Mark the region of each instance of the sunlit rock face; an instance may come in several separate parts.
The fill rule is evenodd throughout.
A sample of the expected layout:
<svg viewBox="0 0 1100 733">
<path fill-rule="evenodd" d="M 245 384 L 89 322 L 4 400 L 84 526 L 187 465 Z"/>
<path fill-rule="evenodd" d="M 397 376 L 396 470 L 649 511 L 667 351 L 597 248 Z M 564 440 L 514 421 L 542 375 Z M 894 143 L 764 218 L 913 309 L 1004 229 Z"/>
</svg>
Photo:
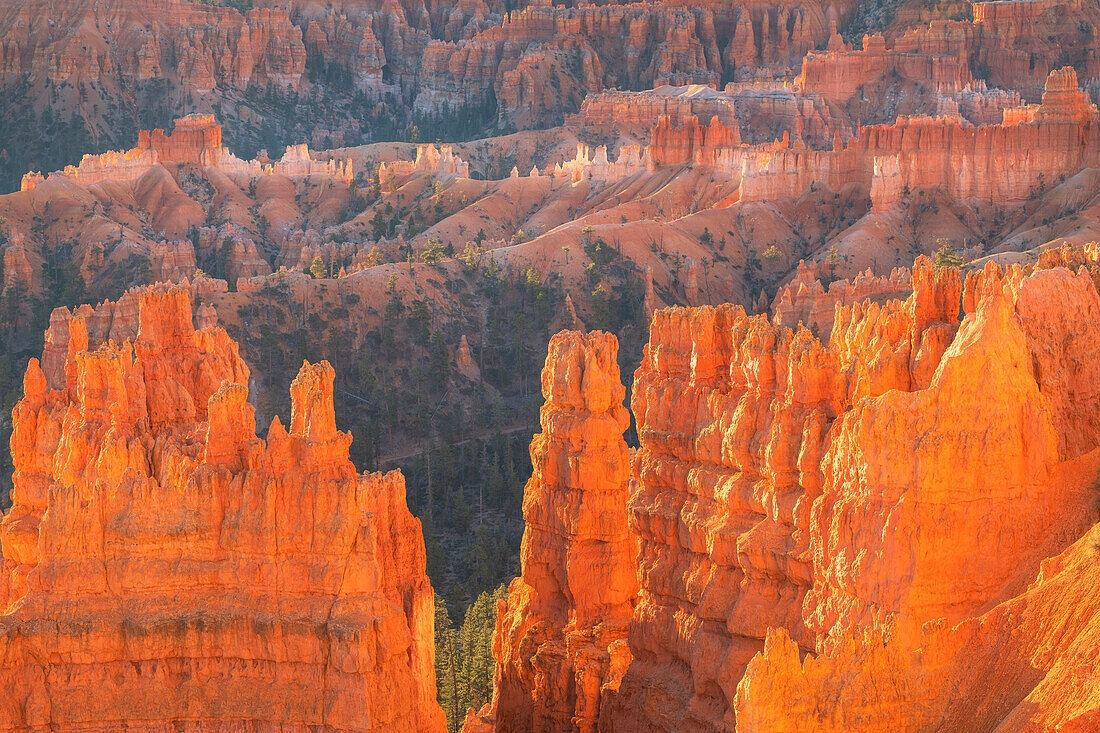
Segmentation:
<svg viewBox="0 0 1100 733">
<path fill-rule="evenodd" d="M 1097 473 L 1097 366 L 1089 354 L 1099 337 L 1093 316 L 1100 308 L 1093 274 L 1057 268 L 1025 276 L 1018 270 L 972 278 L 974 311 L 965 319 L 927 389 L 914 393 L 889 393 L 846 414 L 826 459 L 824 501 L 814 507 L 810 546 L 823 558 L 803 610 L 817 627 L 831 630 L 804 661 L 785 630 L 770 630 L 764 652 L 750 663 L 735 695 L 738 731 L 990 730 L 1093 730 L 1100 721 L 1095 660 L 1100 649 L 1097 627 L 1097 527 L 1084 531 L 1095 519 Z M 883 620 L 871 616 L 879 611 L 894 612 Z"/>
<path fill-rule="evenodd" d="M 732 306 L 657 310 L 631 399 L 640 445 L 630 461 L 629 531 L 638 541 L 636 572 L 639 587 L 624 648 L 601 680 L 595 729 L 681 731 L 924 730 L 949 720 L 951 730 L 1091 728 L 1100 703 L 1090 693 L 1100 638 L 1092 631 L 1100 609 L 1088 592 L 1100 579 L 1090 566 L 1089 526 L 1096 521 L 1100 366 L 1092 356 L 1100 339 L 1096 249 L 1051 251 L 1032 269 L 936 270 L 922 257 L 911 272 L 894 273 L 889 288 L 912 288 L 906 301 L 863 298 L 856 283 L 841 283 L 853 299 L 838 298 L 827 342 Z M 497 640 L 507 672 L 498 672 L 493 706 L 469 718 L 467 730 L 502 729 L 504 700 L 525 713 L 523 730 L 592 730 L 591 717 L 559 703 L 575 676 L 560 674 L 568 645 L 551 655 L 544 644 L 507 642 L 513 629 L 548 631 L 546 608 L 558 619 L 583 615 L 586 602 L 559 579 L 580 577 L 561 571 L 555 583 L 517 580 L 502 611 Z M 536 543 L 529 523 L 523 577 L 543 577 L 563 556 L 560 543 Z M 544 500 L 548 486 L 537 470 L 524 502 L 530 512 Z M 598 440 L 569 460 L 579 466 L 605 455 Z M 544 441 L 555 434 L 552 390 L 544 411 Z M 618 472 L 608 471 L 604 491 L 618 487 Z M 616 587 L 605 578 L 588 592 Z"/>
<path fill-rule="evenodd" d="M 1086 355 L 1100 333 L 1090 322 L 1100 303 L 1091 275 L 1058 268 L 1026 276 L 1017 269 L 1003 275 L 996 267 L 962 280 L 955 270 L 933 271 L 924 260 L 912 272 L 913 293 L 907 301 L 839 306 L 827 345 L 802 330 L 781 329 L 732 307 L 658 312 L 632 397 L 641 446 L 634 465 L 639 487 L 630 500 L 631 526 L 641 537 L 641 591 L 629 638 L 632 661 L 615 700 L 613 730 L 652 726 L 662 730 L 733 730 L 756 709 L 757 730 L 776 730 L 764 723 L 786 703 L 781 692 L 770 697 L 776 708 L 758 711 L 754 694 L 763 684 L 737 689 L 747 666 L 776 628 L 791 648 L 825 655 L 855 634 L 888 625 L 898 636 L 911 639 L 927 621 L 956 624 L 1023 590 L 1042 558 L 1057 553 L 1085 530 L 1092 510 L 1087 486 L 1096 474 L 1095 439 L 1100 374 Z M 821 698 L 810 716 L 788 730 L 816 728 L 821 719 L 847 721 L 843 697 Z M 868 731 L 883 719 L 867 718 Z"/>
<path fill-rule="evenodd" d="M 583 333 L 564 331 L 552 338 L 542 376 L 543 406 L 541 412 L 542 432 L 534 437 L 531 447 L 533 474 L 525 488 L 523 508 L 526 525 L 521 551 L 522 575 L 511 583 L 507 599 L 500 604 L 493 644 L 496 665 L 493 702 L 466 723 L 469 731 L 596 731 L 603 698 L 612 693 L 630 657 L 624 640 L 638 590 L 636 570 L 637 540 L 626 525 L 630 454 L 622 435 L 629 425 L 617 359 L 619 347 L 614 336 L 601 332 Z"/>
<path fill-rule="evenodd" d="M 0 575 L 0 685 L 0 730 L 340 730 L 440 731 L 445 723 L 435 699 L 433 656 L 433 593 L 427 578 L 420 523 L 408 512 L 400 473 L 359 475 L 347 457 L 351 436 L 335 429 L 330 365 L 305 363 L 291 387 L 292 407 L 289 432 L 276 417 L 264 440 L 256 436 L 254 412 L 247 399 L 248 370 L 225 331 L 215 326 L 195 330 L 189 292 L 161 286 L 128 296 L 137 313 L 118 322 L 117 335 L 136 329 L 121 342 L 97 338 L 108 333 L 89 308 L 65 319 L 64 360 L 47 373 L 32 359 L 24 379 L 25 395 L 13 412 L 14 505 L 0 524 L 3 571 Z"/>
</svg>

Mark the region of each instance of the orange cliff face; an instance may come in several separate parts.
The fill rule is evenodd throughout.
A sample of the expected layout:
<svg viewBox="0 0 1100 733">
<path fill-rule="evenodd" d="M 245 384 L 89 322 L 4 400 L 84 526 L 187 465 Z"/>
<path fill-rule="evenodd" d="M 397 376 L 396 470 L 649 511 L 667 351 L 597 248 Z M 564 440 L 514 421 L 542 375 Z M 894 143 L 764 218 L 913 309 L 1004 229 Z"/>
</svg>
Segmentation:
<svg viewBox="0 0 1100 733">
<path fill-rule="evenodd" d="M 203 115 L 193 114 L 177 120 L 172 134 L 168 135 L 161 129 L 150 131 L 139 131 L 138 149 L 156 151 L 159 162 L 170 163 L 216 164 L 222 148 L 222 131 L 220 126 L 216 124 L 214 115 Z"/>
<path fill-rule="evenodd" d="M 600 700 L 599 731 L 678 731 L 920 730 L 946 718 L 959 730 L 992 729 L 1001 721 L 1095 720 L 1100 702 L 1092 693 L 1064 702 L 1058 692 L 1086 689 L 1100 645 L 1088 625 L 1097 612 L 1089 594 L 1073 591 L 1070 609 L 1057 605 L 1058 594 L 1082 569 L 1092 546 L 1072 545 L 1096 519 L 1095 478 L 1100 470 L 1100 367 L 1091 355 L 1100 344 L 1100 269 L 1093 249 L 1078 257 L 1054 252 L 1032 273 L 990 265 L 983 273 L 935 272 L 923 257 L 907 279 L 913 292 L 906 301 L 838 300 L 829 341 L 824 344 L 805 329 L 788 330 L 733 306 L 658 310 L 631 395 L 640 446 L 633 458 L 628 527 L 640 544 L 636 563 L 640 589 L 630 622 L 624 665 Z M 498 675 L 494 696 L 497 730 L 550 728 L 500 728 L 502 700 L 521 700 L 524 711 L 549 703 L 558 675 Z M 498 628 L 554 628 L 510 598 Z M 563 618 L 576 603 L 559 584 L 545 584 L 538 602 Z M 536 645 L 520 646 L 519 659 L 553 670 Z M 971 658 L 994 673 L 978 680 L 965 671 Z M 560 557 L 561 540 L 538 555 L 539 559 Z M 586 729 L 579 714 L 556 729 Z M 1007 679 L 1005 696 L 991 692 L 993 679 Z M 533 481 L 524 505 L 544 495 Z M 524 565 L 546 571 L 525 548 Z M 956 694 L 960 686 L 973 696 L 973 706 Z"/>
<path fill-rule="evenodd" d="M 493 702 L 467 723 L 467 730 L 528 731 L 596 731 L 602 698 L 612 693 L 629 659 L 624 639 L 638 589 L 636 570 L 637 541 L 627 528 L 629 456 L 623 433 L 629 425 L 629 416 L 622 404 L 625 392 L 619 376 L 617 339 L 607 333 L 560 332 L 551 340 L 541 382 L 546 402 L 541 410 L 542 431 L 531 444 L 533 474 L 524 491 L 523 513 L 526 526 L 521 549 L 522 575 L 511 583 L 507 599 L 499 605 L 493 648 L 496 664 Z"/>
<path fill-rule="evenodd" d="M 1058 268 L 1033 274 L 988 272 L 976 288 L 978 307 L 963 323 L 927 391 L 891 394 L 865 401 L 841 418 L 825 463 L 823 501 L 814 507 L 810 536 L 815 556 L 827 560 L 815 569 L 815 586 L 804 607 L 816 626 L 835 628 L 828 641 L 804 660 L 783 630 L 770 631 L 764 652 L 750 663 L 735 697 L 739 731 L 1006 730 L 1095 730 L 1100 721 L 1096 660 L 1100 652 L 1097 619 L 1097 526 L 1082 538 L 1082 530 L 1095 520 L 1095 480 L 1100 462 L 1096 436 L 1098 375 L 1091 350 L 1100 336 L 1092 316 L 1100 311 L 1094 276 Z M 896 611 L 885 623 L 871 622 L 869 610 Z M 945 580 L 958 582 L 956 593 L 945 593 Z M 848 529 L 824 534 L 829 526 Z"/>
<path fill-rule="evenodd" d="M 408 511 L 400 473 L 359 475 L 347 457 L 351 436 L 335 429 L 332 368 L 326 363 L 304 365 L 293 385 L 290 431 L 275 418 L 265 440 L 256 437 L 253 408 L 247 401 L 248 370 L 225 331 L 215 326 L 196 330 L 187 291 L 159 286 L 136 296 L 136 339 L 99 341 L 95 314 L 83 309 L 66 323 L 66 358 L 47 375 L 33 359 L 24 378 L 25 395 L 13 412 L 14 505 L 0 524 L 0 646 L 5 650 L 0 665 L 0 730 L 82 730 L 132 726 L 162 730 L 187 720 L 190 729 L 442 730 L 445 722 L 435 699 L 433 656 L 433 593 L 425 573 L 424 546 L 419 523 Z"/>
<path fill-rule="evenodd" d="M 1100 375 L 1086 355 L 1099 330 L 1068 340 L 1100 305 L 1091 277 L 1057 269 L 1014 279 L 1019 289 L 1002 296 L 997 271 L 962 282 L 955 270 L 933 274 L 926 261 L 913 272 L 914 293 L 906 303 L 861 303 L 839 309 L 828 346 L 802 332 L 779 329 L 730 307 L 657 313 L 644 363 L 636 376 L 633 404 L 641 445 L 634 467 L 640 486 L 631 499 L 631 525 L 641 536 L 642 591 L 629 636 L 634 662 L 625 674 L 613 709 L 614 729 L 711 730 L 734 727 L 738 680 L 772 628 L 782 628 L 802 652 L 827 649 L 846 634 L 867 627 L 886 614 L 896 614 L 907 632 L 934 618 L 961 621 L 1024 584 L 1042 558 L 1063 547 L 1085 528 L 1093 502 L 1085 487 L 1095 474 L 1098 457 L 1079 462 L 1099 410 Z M 845 720 L 845 711 L 822 703 L 825 713 Z M 960 302 L 970 315 L 959 326 Z"/>
</svg>

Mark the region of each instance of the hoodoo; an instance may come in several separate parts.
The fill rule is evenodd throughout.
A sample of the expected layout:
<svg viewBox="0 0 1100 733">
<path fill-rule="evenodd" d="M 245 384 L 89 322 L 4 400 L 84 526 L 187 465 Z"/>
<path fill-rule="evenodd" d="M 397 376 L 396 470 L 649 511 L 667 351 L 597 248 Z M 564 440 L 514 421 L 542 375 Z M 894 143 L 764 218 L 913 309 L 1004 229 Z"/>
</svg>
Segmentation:
<svg viewBox="0 0 1100 733">
<path fill-rule="evenodd" d="M 543 406 L 541 412 L 542 431 L 531 444 L 533 474 L 524 491 L 523 511 L 526 525 L 521 552 L 522 575 L 511 583 L 507 599 L 500 604 L 493 644 L 496 665 L 494 698 L 490 707 L 468 722 L 467 730 L 528 731 L 596 731 L 602 699 L 613 692 L 629 659 L 624 638 L 638 588 L 636 569 L 637 539 L 628 531 L 626 509 L 630 457 L 622 434 L 629 425 L 617 360 L 618 344 L 614 336 L 601 332 L 561 332 L 552 339 L 542 376 Z"/>
<path fill-rule="evenodd" d="M 332 367 L 305 363 L 293 385 L 289 433 L 276 416 L 264 440 L 256 437 L 253 407 L 247 402 L 248 371 L 234 342 L 217 326 L 195 330 L 188 291 L 161 286 L 136 293 L 136 332 L 131 340 L 91 343 L 89 333 L 112 331 L 97 321 L 118 315 L 109 307 L 67 318 L 67 355 L 54 384 L 33 359 L 24 378 L 25 395 L 13 412 L 14 505 L 0 525 L 3 556 L 0 577 L 0 686 L 0 730 L 166 729 L 188 720 L 193 730 L 442 731 L 443 715 L 435 699 L 432 632 L 433 592 L 426 576 L 421 524 L 408 512 L 401 473 L 359 475 L 347 457 L 351 436 L 335 429 Z M 119 322 L 116 335 L 135 325 Z"/>
</svg>

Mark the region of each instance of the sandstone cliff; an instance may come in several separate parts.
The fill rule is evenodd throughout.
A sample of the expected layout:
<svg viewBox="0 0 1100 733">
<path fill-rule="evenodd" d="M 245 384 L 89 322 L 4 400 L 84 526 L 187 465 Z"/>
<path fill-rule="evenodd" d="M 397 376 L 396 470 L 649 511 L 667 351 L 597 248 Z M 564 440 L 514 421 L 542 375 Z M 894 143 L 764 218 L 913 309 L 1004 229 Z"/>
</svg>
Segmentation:
<svg viewBox="0 0 1100 733">
<path fill-rule="evenodd" d="M 326 363 L 304 365 L 291 387 L 290 430 L 275 417 L 265 439 L 256 437 L 253 407 L 247 402 L 248 370 L 227 334 L 215 325 L 195 330 L 188 292 L 163 286 L 132 295 L 130 318 L 84 308 L 50 328 L 64 331 L 64 358 L 47 349 L 47 372 L 33 359 L 24 377 L 25 396 L 13 412 L 14 505 L 0 525 L 3 558 L 0 576 L 1 730 L 165 729 L 186 720 L 195 731 L 310 727 L 319 730 L 442 730 L 443 715 L 435 700 L 432 633 L 433 605 L 419 523 L 407 509 L 401 474 L 358 475 L 347 457 L 351 436 L 335 429 L 332 368 Z M 106 338 L 137 329 L 121 342 Z M 118 328 L 103 328 L 101 312 Z"/>
<path fill-rule="evenodd" d="M 617 360 L 618 346 L 614 337 L 601 332 L 561 332 L 551 340 L 541 383 L 546 402 L 541 411 L 542 433 L 534 437 L 530 450 L 534 472 L 524 491 L 523 513 L 526 525 L 521 551 L 522 575 L 511 583 L 507 599 L 500 604 L 492 651 L 496 664 L 492 705 L 468 724 L 468 730 L 529 731 L 596 731 L 603 697 L 612 693 L 629 659 L 624 638 L 638 588 L 636 569 L 637 539 L 627 530 L 628 450 L 622 434 L 629 424 Z"/>
</svg>

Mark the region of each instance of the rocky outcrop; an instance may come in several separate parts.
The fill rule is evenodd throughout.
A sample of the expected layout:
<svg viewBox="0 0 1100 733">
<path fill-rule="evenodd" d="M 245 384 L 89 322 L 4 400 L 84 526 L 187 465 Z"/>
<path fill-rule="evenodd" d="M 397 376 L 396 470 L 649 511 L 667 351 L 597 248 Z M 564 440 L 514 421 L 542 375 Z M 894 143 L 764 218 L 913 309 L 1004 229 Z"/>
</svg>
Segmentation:
<svg viewBox="0 0 1100 733">
<path fill-rule="evenodd" d="M 1086 353 L 1099 334 L 1087 319 L 1100 305 L 1092 275 L 1055 268 L 1024 277 L 1018 269 L 1003 275 L 992 269 L 967 287 L 977 299 L 926 390 L 865 400 L 837 421 L 823 467 L 823 494 L 810 519 L 815 582 L 803 608 L 811 625 L 827 631 L 804 662 L 784 631 L 770 631 L 764 652 L 751 663 L 736 693 L 738 730 L 919 730 L 937 726 L 961 730 L 1091 729 L 1100 716 L 1093 666 L 1083 662 L 1100 652 L 1095 632 L 1095 530 L 1065 550 L 1095 519 L 1095 483 L 1100 457 L 1096 448 L 1096 367 Z M 834 694 L 843 687 L 846 704 L 837 706 Z"/>
<path fill-rule="evenodd" d="M 673 126 L 669 117 L 662 116 L 652 131 L 648 155 L 655 166 L 680 164 L 686 162 L 699 163 L 719 167 L 732 150 L 741 144 L 738 127 L 728 128 L 716 117 L 702 124 L 697 118 L 688 116 L 680 126 Z"/>
<path fill-rule="evenodd" d="M 965 87 L 971 80 L 969 67 L 966 60 L 950 54 L 930 52 L 924 46 L 907 52 L 888 48 L 882 35 L 864 36 L 860 51 L 842 43 L 820 52 L 809 52 L 803 60 L 801 72 L 796 83 L 803 91 L 817 94 L 833 103 L 844 103 L 856 94 L 861 87 L 872 85 L 891 75 L 926 85 L 937 91 L 951 93 Z"/>
<path fill-rule="evenodd" d="M 737 110 L 736 117 L 742 139 L 745 143 L 760 144 L 783 138 L 784 133 L 792 140 L 805 142 L 809 146 L 820 149 L 829 147 L 837 134 L 846 139 L 852 135 L 848 126 L 834 117 L 827 102 L 820 96 L 798 90 L 793 82 L 769 82 L 751 81 L 727 84 L 725 94 L 733 100 Z"/>
<path fill-rule="evenodd" d="M 618 157 L 613 161 L 609 160 L 606 146 L 599 146 L 593 151 L 588 145 L 578 144 L 576 156 L 571 160 L 549 166 L 543 173 L 555 179 L 564 179 L 574 183 L 587 179 L 607 181 L 617 180 L 653 169 L 655 164 L 648 156 L 648 149 L 644 154 L 641 146 L 621 146 L 618 151 Z M 537 169 L 533 169 L 531 175 L 535 176 L 539 175 Z"/>
<path fill-rule="evenodd" d="M 139 132 L 137 149 L 154 151 L 158 161 L 166 163 L 190 163 L 200 165 L 210 165 L 216 163 L 222 148 L 222 140 L 221 127 L 217 125 L 213 115 L 189 115 L 176 121 L 175 128 L 169 136 L 161 128 L 151 131 L 143 130 Z"/>
<path fill-rule="evenodd" d="M 710 87 L 698 85 L 677 87 L 666 86 L 644 91 L 608 91 L 591 94 L 585 97 L 578 114 L 568 121 L 572 124 L 612 124 L 627 127 L 636 127 L 648 130 L 655 126 L 662 116 L 668 117 L 670 124 L 680 127 L 688 117 L 707 120 L 716 118 L 729 128 L 737 124 L 734 99 Z"/>
<path fill-rule="evenodd" d="M 101 154 L 85 154 L 77 166 L 70 165 L 46 176 L 33 171 L 24 175 L 20 191 L 30 191 L 50 178 L 64 178 L 81 185 L 91 185 L 107 181 L 135 182 L 158 165 L 172 166 L 185 165 L 214 168 L 226 174 L 243 174 L 248 176 L 277 175 L 300 178 L 307 176 L 330 176 L 348 182 L 353 178 L 353 168 L 350 160 L 314 161 L 307 146 L 303 144 L 288 146 L 282 158 L 271 163 L 263 160 L 242 161 L 222 145 L 222 130 L 212 115 L 193 114 L 176 120 L 173 133 L 167 134 L 161 129 L 139 131 L 138 146 L 126 151 L 111 151 Z"/>
<path fill-rule="evenodd" d="M 14 505 L 0 524 L 3 557 L 0 578 L 0 676 L 6 693 L 0 707 L 0 730 L 81 730 L 134 726 L 155 730 L 185 721 L 196 730 L 311 727 L 320 730 L 443 730 L 442 713 L 435 700 L 432 630 L 433 604 L 419 522 L 408 512 L 400 473 L 358 475 L 347 456 L 351 437 L 335 429 L 332 368 L 305 363 L 292 386 L 289 430 L 275 417 L 265 439 L 256 437 L 253 409 L 247 400 L 248 370 L 227 334 L 215 325 L 195 330 L 188 291 L 164 286 L 134 293 L 127 302 L 55 316 L 42 367 L 32 359 L 24 379 L 25 395 L 13 412 Z"/>
<path fill-rule="evenodd" d="M 1053 250 L 1033 272 L 989 266 L 982 272 L 935 271 L 926 259 L 917 262 L 906 301 L 836 303 L 829 341 L 774 325 L 735 306 L 658 310 L 631 395 L 640 446 L 632 458 L 628 529 L 638 539 L 638 599 L 630 621 L 622 672 L 601 698 L 598 730 L 922 730 L 948 719 L 959 729 L 991 729 L 1008 721 L 1092 721 L 1098 708 L 1094 695 L 1068 701 L 1062 691 L 1086 689 L 1100 638 L 1089 631 L 1095 605 L 1086 593 L 1071 593 L 1065 608 L 1055 598 L 1086 566 L 1086 545 L 1076 544 L 1057 560 L 1096 520 L 1094 480 L 1100 468 L 1100 368 L 1090 356 L 1100 339 L 1096 252 Z M 515 644 L 516 629 L 554 629 L 536 609 L 552 608 L 555 620 L 587 607 L 563 580 L 531 582 L 559 564 L 560 542 L 535 543 L 546 483 L 535 480 L 528 487 L 524 570 L 500 616 L 494 706 L 469 720 L 469 730 L 591 729 L 591 718 L 561 705 L 560 666 L 567 653 L 544 654 L 541 642 Z M 502 719 L 505 700 L 524 716 Z M 614 472 L 601 483 L 607 490 L 619 484 Z M 584 466 L 586 450 L 569 465 Z M 537 479 L 542 460 L 533 447 Z"/>
<path fill-rule="evenodd" d="M 615 180 L 646 170 L 686 164 L 705 166 L 730 176 L 738 183 L 734 200 L 748 203 L 798 197 L 819 186 L 838 193 L 855 185 L 867 193 L 873 212 L 886 212 L 903 203 L 914 191 L 938 189 L 954 200 L 994 200 L 1016 205 L 1033 198 L 1049 181 L 1100 163 L 1100 143 L 1096 137 L 1097 109 L 1077 86 L 1075 71 L 1069 67 L 1051 72 L 1040 104 L 1001 108 L 1002 122 L 974 125 L 960 114 L 964 106 L 974 118 L 991 114 L 978 99 L 988 96 L 994 105 L 1020 98 L 990 94 L 980 85 L 970 85 L 958 96 L 941 100 L 954 110 L 946 116 L 903 116 L 888 124 L 861 126 L 855 136 L 846 137 L 830 117 L 815 112 L 817 97 L 801 97 L 785 91 L 792 108 L 786 123 L 774 125 L 779 138 L 751 145 L 741 139 L 740 126 L 754 127 L 750 111 L 738 112 L 731 127 L 716 116 L 706 121 L 684 114 L 676 124 L 669 115 L 659 115 L 651 129 L 649 146 L 621 145 L 613 162 L 606 148 L 579 145 L 575 159 L 545 167 L 544 173 L 576 182 L 584 179 Z M 782 90 L 765 93 L 768 85 L 731 85 L 727 98 L 739 99 L 751 88 L 779 104 Z M 820 147 L 829 134 L 828 147 Z M 407 162 L 401 170 L 414 170 Z"/>
<path fill-rule="evenodd" d="M 827 341 L 833 325 L 836 308 L 842 305 L 848 306 L 871 299 L 882 302 L 907 298 L 912 289 L 911 272 L 904 268 L 895 268 L 889 276 L 878 277 L 868 270 L 850 279 L 831 279 L 828 266 L 816 261 L 800 261 L 793 279 L 779 289 L 771 304 L 772 320 L 776 325 L 794 329 L 801 324 L 820 337 L 823 341 Z M 821 281 L 832 280 L 826 285 Z"/>
<path fill-rule="evenodd" d="M 521 551 L 522 575 L 511 583 L 507 599 L 500 604 L 493 644 L 495 668 L 493 702 L 468 727 L 503 731 L 596 731 L 603 699 L 612 694 L 629 659 L 625 638 L 638 587 L 636 568 L 637 541 L 627 528 L 629 452 L 622 436 L 630 421 L 622 402 L 626 391 L 620 381 L 615 337 L 602 332 L 561 332 L 551 340 L 541 383 L 546 402 L 541 411 L 542 434 L 536 435 L 530 448 L 534 472 L 524 491 L 523 513 L 526 525 Z"/>
<path fill-rule="evenodd" d="M 413 161 L 396 160 L 388 165 L 384 163 L 379 163 L 378 174 L 380 180 L 389 180 L 389 177 L 397 175 L 410 175 L 415 172 L 429 173 L 441 178 L 452 176 L 470 178 L 469 164 L 459 156 L 452 145 L 442 145 L 437 148 L 433 143 L 416 146 L 416 155 Z"/>
<path fill-rule="evenodd" d="M 1096 110 L 1076 87 L 1076 75 L 1068 68 L 1051 73 L 1043 104 L 1005 109 L 1003 124 L 974 126 L 957 117 L 901 117 L 891 124 L 860 127 L 858 135 L 842 146 L 838 138 L 832 150 L 811 150 L 798 146 L 778 145 L 759 148 L 756 154 L 726 155 L 727 160 L 741 162 L 741 201 L 759 201 L 797 195 L 816 184 L 837 191 L 855 182 L 868 188 L 876 210 L 888 209 L 902 200 L 904 191 L 936 187 L 955 199 L 978 199 L 1020 203 L 1030 198 L 1043 180 L 1074 172 L 1097 161 Z"/>
</svg>

